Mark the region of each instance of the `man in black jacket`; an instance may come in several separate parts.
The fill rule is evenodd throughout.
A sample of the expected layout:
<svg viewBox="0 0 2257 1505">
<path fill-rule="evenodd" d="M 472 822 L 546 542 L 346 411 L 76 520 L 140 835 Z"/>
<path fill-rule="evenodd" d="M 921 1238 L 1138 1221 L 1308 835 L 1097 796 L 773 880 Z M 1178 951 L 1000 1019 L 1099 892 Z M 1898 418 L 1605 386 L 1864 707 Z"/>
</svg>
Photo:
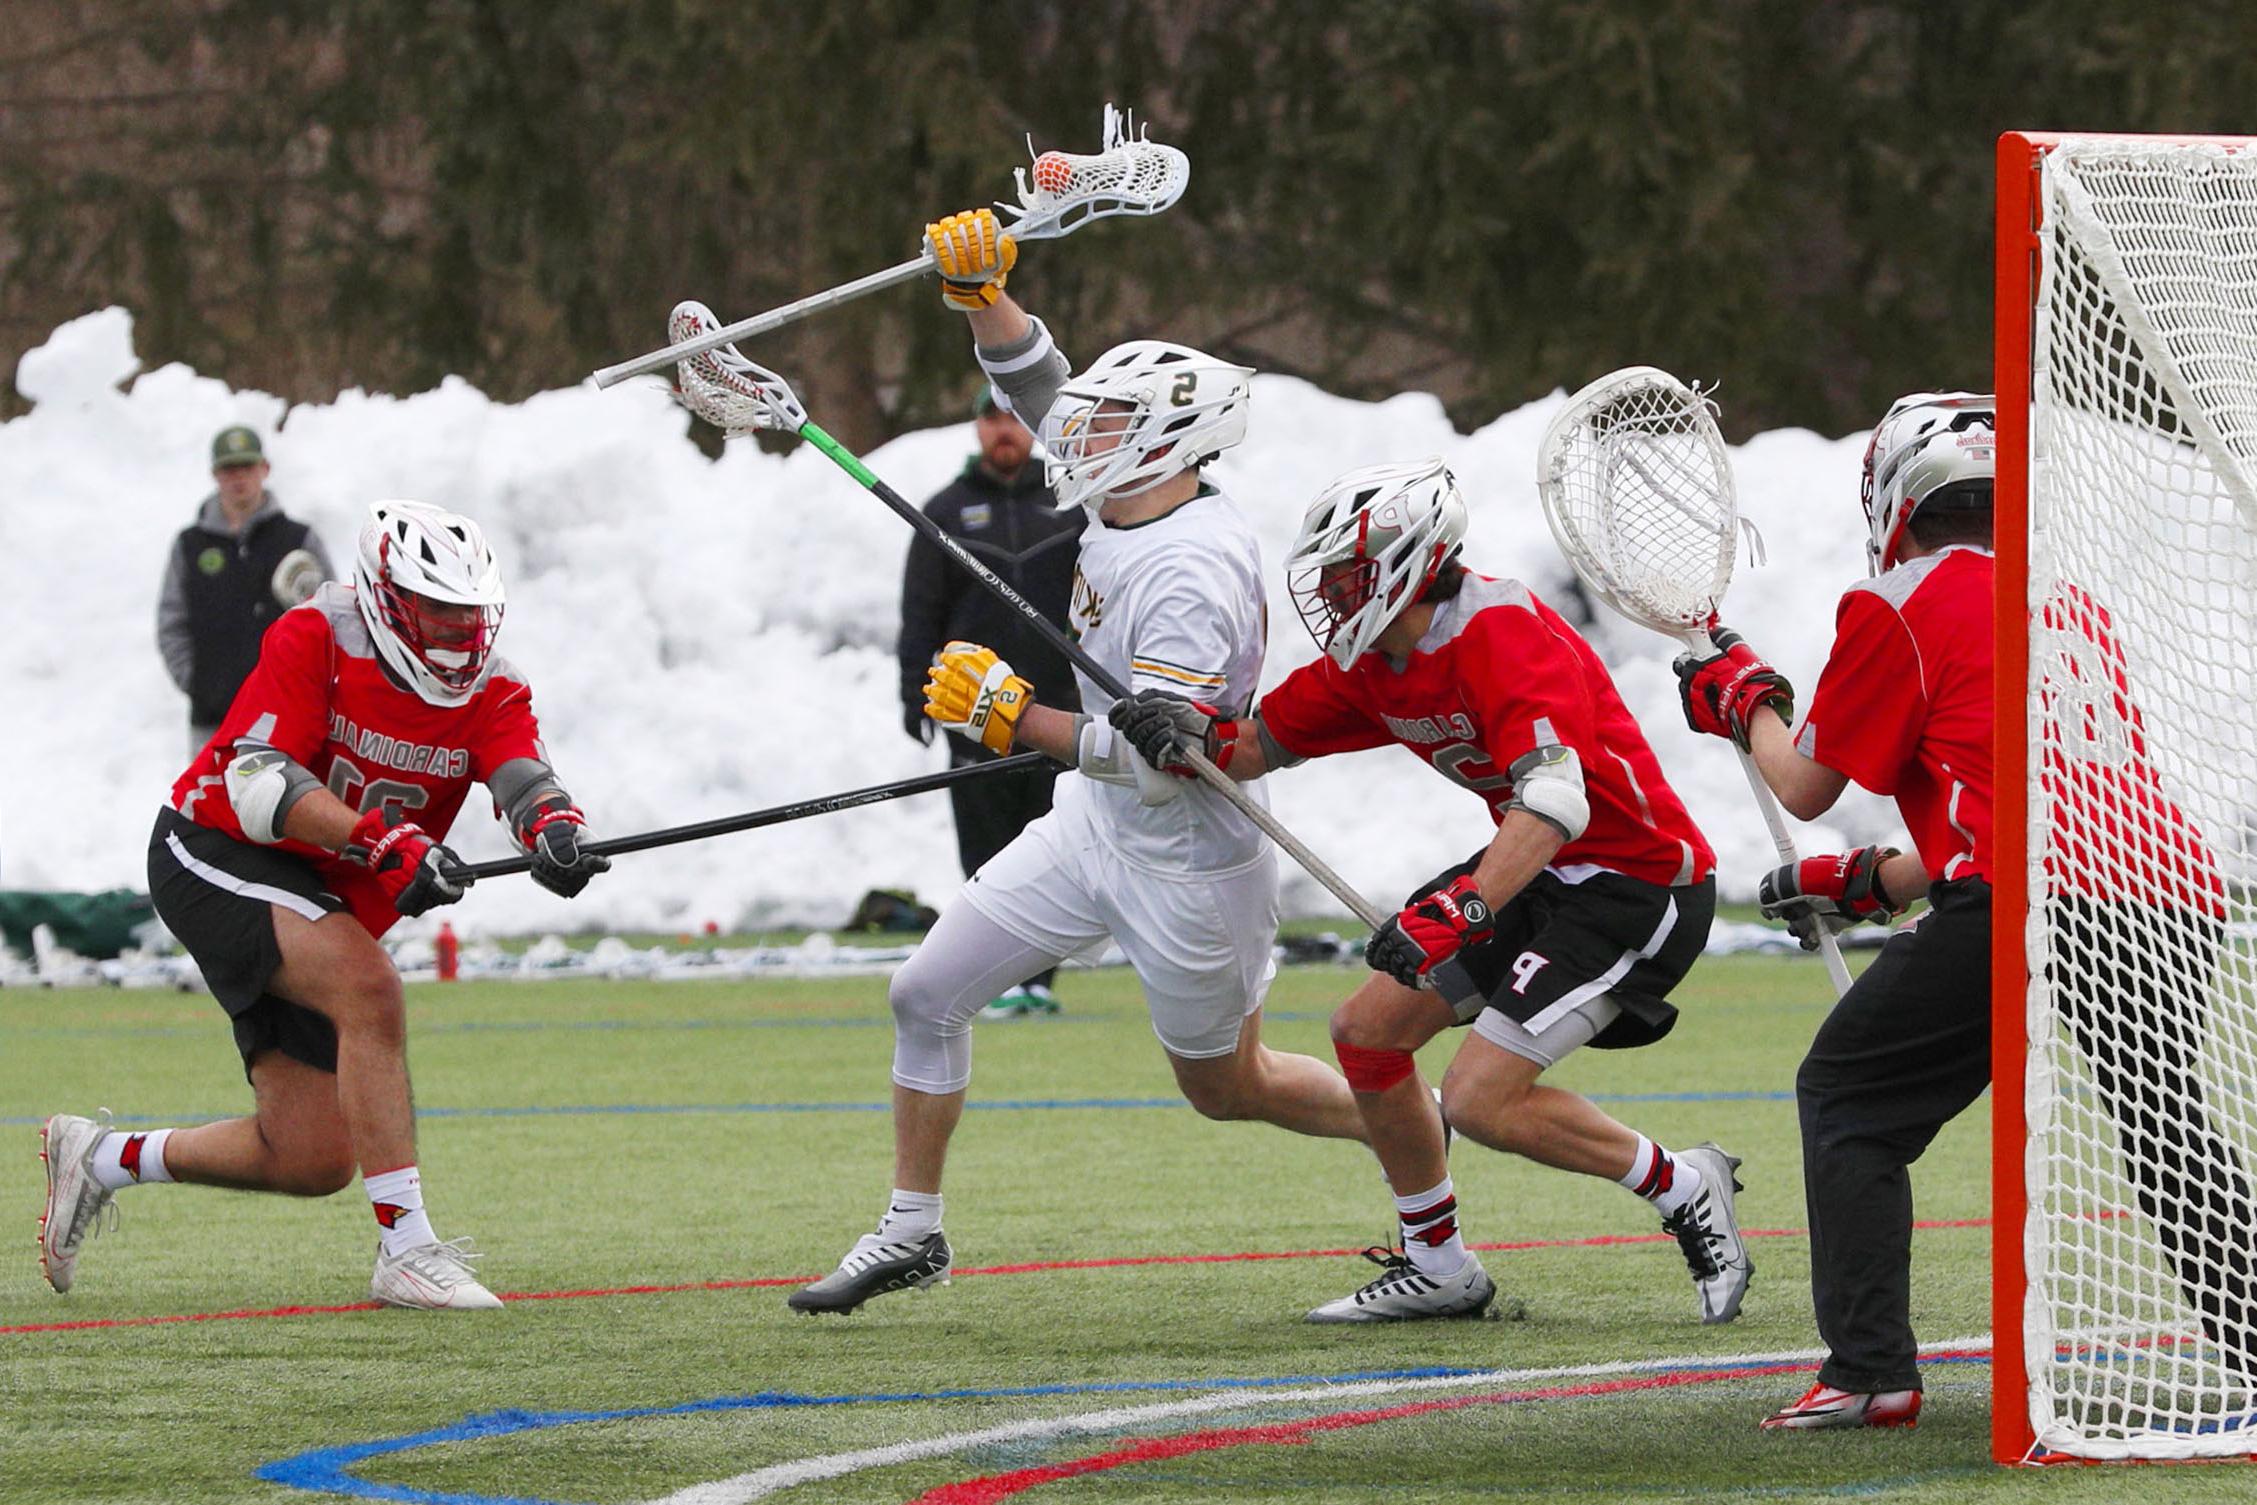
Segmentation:
<svg viewBox="0 0 2257 1505">
<path fill-rule="evenodd" d="M 212 444 L 213 493 L 204 500 L 196 521 L 176 535 L 168 560 L 158 607 L 157 638 L 169 677 L 188 698 L 191 756 L 210 739 L 255 663 L 266 628 L 284 611 L 306 599 L 335 572 L 318 539 L 305 524 L 289 518 L 264 486 L 269 470 L 257 432 L 237 424 L 221 430 Z"/>
<path fill-rule="evenodd" d="M 1032 455 L 1032 433 L 983 387 L 974 409 L 980 451 L 958 478 L 924 504 L 924 513 L 1054 623 L 1066 620 L 1084 517 L 1079 509 L 1060 512 Z M 1030 681 L 1041 704 L 1075 710 L 1080 699 L 1069 664 L 1026 621 L 921 535 L 912 542 L 905 570 L 898 651 L 904 727 L 912 737 L 929 744 L 935 725 L 924 713 L 926 673 L 941 645 L 959 639 L 991 646 Z M 961 863 L 968 877 L 1050 807 L 1054 772 L 1045 771 L 958 785 L 951 792 Z M 1052 972 L 1043 972 L 989 1004 L 985 1018 L 1057 1012 Z M 975 743 L 949 733 L 952 767 L 988 760 L 994 756 Z"/>
</svg>

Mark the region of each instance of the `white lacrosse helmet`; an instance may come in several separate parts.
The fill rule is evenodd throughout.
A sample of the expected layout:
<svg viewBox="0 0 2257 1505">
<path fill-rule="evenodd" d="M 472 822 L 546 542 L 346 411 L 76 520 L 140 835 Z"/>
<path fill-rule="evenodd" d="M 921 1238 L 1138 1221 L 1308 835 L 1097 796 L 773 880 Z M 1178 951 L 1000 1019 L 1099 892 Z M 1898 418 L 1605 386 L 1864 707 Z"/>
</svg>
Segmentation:
<svg viewBox="0 0 2257 1505">
<path fill-rule="evenodd" d="M 1444 564 L 1459 552 L 1467 527 L 1467 509 L 1453 476 L 1440 458 L 1373 466 L 1346 473 L 1329 484 L 1308 509 L 1287 561 L 1288 588 L 1304 623 L 1320 647 L 1343 669 L 1349 668 L 1405 609 L 1416 603 Z"/>
<path fill-rule="evenodd" d="M 1898 398 L 1874 430 L 1863 463 L 1861 501 L 1869 530 L 1868 567 L 1875 576 L 1897 564 L 1907 524 L 1920 507 L 1943 496 L 1943 504 L 1990 502 L 1996 471 L 1996 403 L 1994 395 L 1963 392 L 1921 392 Z"/>
<path fill-rule="evenodd" d="M 1117 345 L 1063 385 L 1044 419 L 1040 436 L 1047 452 L 1047 478 L 1061 507 L 1081 505 L 1094 517 L 1107 497 L 1142 494 L 1240 442 L 1245 436 L 1252 370 L 1170 342 L 1143 340 Z"/>
<path fill-rule="evenodd" d="M 476 692 L 490 659 L 504 611 L 505 595 L 499 567 L 476 522 L 431 504 L 408 500 L 376 501 L 358 542 L 354 573 L 358 607 L 380 657 L 428 704 L 460 707 Z M 437 622 L 422 602 L 477 608 L 466 627 Z"/>
</svg>

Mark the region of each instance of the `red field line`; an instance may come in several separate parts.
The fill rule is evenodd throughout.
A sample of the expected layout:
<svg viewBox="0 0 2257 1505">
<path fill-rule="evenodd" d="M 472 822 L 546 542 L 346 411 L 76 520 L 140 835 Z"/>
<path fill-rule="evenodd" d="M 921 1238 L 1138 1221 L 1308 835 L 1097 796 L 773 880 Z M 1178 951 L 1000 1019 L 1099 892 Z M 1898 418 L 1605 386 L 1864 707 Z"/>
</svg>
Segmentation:
<svg viewBox="0 0 2257 1505">
<path fill-rule="evenodd" d="M 956 1269 L 951 1278 L 962 1278 L 1105 1269 L 1347 1257 L 1361 1252 L 1357 1247 L 1279 1251 L 1249 1251 L 1131 1256 L 1031 1262 Z M 0 1326 L 0 1335 L 24 1335 L 176 1324 L 285 1318 L 382 1310 L 378 1303 L 367 1301 L 333 1305 L 308 1305 L 22 1324 Z M 512 1303 L 790 1287 L 817 1279 L 815 1274 L 729 1280 L 501 1293 L 500 1300 Z M 1485 1253 L 1621 1247 L 1671 1242 L 1670 1234 L 1637 1235 L 1606 1235 L 1568 1240 L 1539 1240 L 1475 1243 L 1468 1246 Z M 1988 1219 L 1924 1220 L 1914 1225 L 1922 1231 L 1988 1227 Z M 1743 1229 L 1744 1239 L 1803 1238 L 1804 1229 Z"/>
</svg>

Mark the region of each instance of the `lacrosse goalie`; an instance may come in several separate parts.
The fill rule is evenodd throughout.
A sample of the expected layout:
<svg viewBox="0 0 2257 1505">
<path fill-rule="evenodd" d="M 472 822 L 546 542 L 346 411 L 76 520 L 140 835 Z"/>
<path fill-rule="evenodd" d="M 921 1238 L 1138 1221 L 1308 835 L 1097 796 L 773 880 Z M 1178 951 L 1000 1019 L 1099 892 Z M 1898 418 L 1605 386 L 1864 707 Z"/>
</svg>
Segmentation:
<svg viewBox="0 0 2257 1505">
<path fill-rule="evenodd" d="M 56 1292 L 70 1290 L 81 1245 L 116 1192 L 130 1186 L 174 1181 L 305 1196 L 328 1196 L 361 1174 L 380 1234 L 370 1295 L 386 1305 L 426 1309 L 495 1309 L 501 1304 L 474 1274 L 468 1240 L 440 1241 L 424 1205 L 416 1154 L 400 979 L 377 939 L 397 921 L 462 898 L 470 879 L 443 841 L 474 779 L 487 785 L 499 813 L 531 855 L 533 878 L 561 896 L 577 895 L 609 860 L 583 848 L 585 819 L 550 771 L 524 679 L 492 650 L 505 605 L 501 570 L 474 521 L 421 502 L 376 502 L 358 544 L 352 585 L 330 582 L 267 629 L 258 661 L 211 740 L 180 777 L 152 832 L 148 870 L 154 906 L 228 1014 L 256 1103 L 252 1115 L 191 1127 L 124 1132 L 97 1118 L 56 1114 L 41 1128 L 48 1189 L 40 1236 L 42 1270 Z"/>
<path fill-rule="evenodd" d="M 850 1312 L 873 1296 L 944 1280 L 953 1257 L 942 1226 L 941 1172 L 970 1078 L 970 1019 L 1004 987 L 1114 939 L 1142 982 L 1154 1031 L 1190 1104 L 1210 1119 L 1259 1119 L 1307 1134 L 1361 1140 L 1363 1127 L 1346 1082 L 1322 1062 L 1262 1045 L 1259 1010 L 1274 971 L 1276 859 L 1262 833 L 1212 792 L 1158 774 L 1102 718 L 1111 697 L 1081 673 L 1082 716 L 1034 703 L 1027 684 L 986 646 L 960 641 L 943 646 L 927 680 L 927 715 L 999 755 L 1014 748 L 1044 751 L 1084 775 L 1058 782 L 1055 807 L 980 868 L 892 983 L 895 1186 L 875 1231 L 860 1238 L 832 1274 L 787 1298 L 802 1313 Z M 1073 377 L 1047 329 L 1003 292 L 1017 248 L 985 208 L 951 216 L 925 228 L 949 305 L 968 315 L 979 365 L 1010 407 L 1041 433 L 1058 502 L 1089 512 L 1070 614 L 1082 648 L 1123 682 L 1243 707 L 1261 672 L 1264 636 L 1259 549 L 1251 526 L 1199 470 L 1245 433 L 1251 371 L 1181 346 L 1145 340 L 1114 347 Z"/>
<path fill-rule="evenodd" d="M 1674 1152 L 1613 1120 L 1581 1095 L 1541 1084 L 1542 1073 L 1577 1048 L 1645 1046 L 1668 1033 L 1677 1014 L 1666 998 L 1702 950 L 1714 912 L 1713 857 L 1589 644 L 1520 582 L 1473 574 L 1459 559 L 1468 514 L 1455 481 L 1439 459 L 1358 469 L 1333 481 L 1308 509 L 1287 566 L 1289 589 L 1322 654 L 1270 691 L 1250 718 L 1226 713 L 1172 685 L 1111 707 L 1113 726 L 1166 773 L 1188 776 L 1187 746 L 1244 780 L 1315 757 L 1398 743 L 1486 801 L 1497 830 L 1484 847 L 1422 885 L 1366 945 L 1372 974 L 1332 1015 L 1331 1035 L 1373 1146 L 1396 1193 L 1403 1252 L 1371 1252 L 1382 1273 L 1359 1289 L 1308 1313 L 1312 1323 L 1369 1322 L 1480 1315 L 1496 1287 L 1463 1240 L 1443 1127 L 1545 1165 L 1614 1180 L 1654 1206 L 1685 1255 L 1704 1323 L 1736 1317 L 1753 1271 L 1734 1216 L 1735 1159 L 1711 1143 Z M 1473 1024 L 1442 1082 L 1439 1113 L 1412 1054 L 1446 1027 Z"/>
</svg>

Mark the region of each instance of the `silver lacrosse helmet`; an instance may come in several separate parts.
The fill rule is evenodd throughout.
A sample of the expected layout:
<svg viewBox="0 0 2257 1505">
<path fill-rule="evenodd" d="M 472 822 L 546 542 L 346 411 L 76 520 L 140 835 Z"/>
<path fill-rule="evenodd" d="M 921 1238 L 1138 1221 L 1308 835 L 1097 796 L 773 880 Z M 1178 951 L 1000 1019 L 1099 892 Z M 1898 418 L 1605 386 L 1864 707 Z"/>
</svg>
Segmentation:
<svg viewBox="0 0 2257 1505">
<path fill-rule="evenodd" d="M 1404 610 L 1417 602 L 1448 560 L 1459 552 L 1467 527 L 1467 510 L 1455 479 L 1441 459 L 1377 465 L 1348 472 L 1330 483 L 1308 509 L 1287 560 L 1288 588 L 1301 617 L 1317 644 L 1343 669 L 1351 666 Z"/>
<path fill-rule="evenodd" d="M 1994 395 L 1965 392 L 1917 392 L 1897 399 L 1874 430 L 1863 461 L 1861 501 L 1869 532 L 1867 552 L 1870 573 L 1877 575 L 1898 563 L 1906 527 L 1921 506 L 1989 505 L 1996 475 L 1996 403 Z"/>
</svg>

